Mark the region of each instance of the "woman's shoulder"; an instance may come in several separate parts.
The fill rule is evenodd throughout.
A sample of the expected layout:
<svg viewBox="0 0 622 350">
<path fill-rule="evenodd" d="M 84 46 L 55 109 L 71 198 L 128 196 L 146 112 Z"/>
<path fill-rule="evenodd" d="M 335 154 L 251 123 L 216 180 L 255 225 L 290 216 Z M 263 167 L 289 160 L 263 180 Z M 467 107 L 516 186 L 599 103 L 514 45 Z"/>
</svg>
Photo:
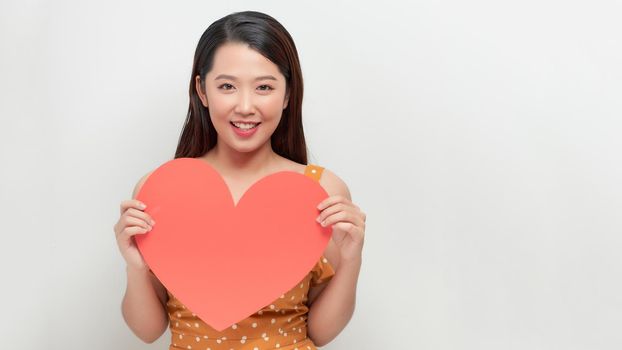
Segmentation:
<svg viewBox="0 0 622 350">
<path fill-rule="evenodd" d="M 322 168 L 322 171 L 319 180 L 320 184 L 328 194 L 330 196 L 337 195 L 341 195 L 351 201 L 351 196 L 347 184 L 333 171 L 317 163 L 301 164 L 285 158 L 281 159 L 285 162 L 285 167 L 289 170 L 295 171 L 301 174 L 304 174 L 307 167 L 312 166 Z"/>
<path fill-rule="evenodd" d="M 134 199 L 139 192 L 141 188 L 147 179 L 155 170 L 151 170 L 153 171 L 150 171 L 139 179 L 133 191 L 132 198 Z"/>
<path fill-rule="evenodd" d="M 340 195 L 351 201 L 351 195 L 348 187 L 344 180 L 343 180 L 334 172 L 328 168 L 322 167 L 323 168 L 321 176 L 319 180 L 320 184 L 328 194 L 329 196 Z"/>
</svg>

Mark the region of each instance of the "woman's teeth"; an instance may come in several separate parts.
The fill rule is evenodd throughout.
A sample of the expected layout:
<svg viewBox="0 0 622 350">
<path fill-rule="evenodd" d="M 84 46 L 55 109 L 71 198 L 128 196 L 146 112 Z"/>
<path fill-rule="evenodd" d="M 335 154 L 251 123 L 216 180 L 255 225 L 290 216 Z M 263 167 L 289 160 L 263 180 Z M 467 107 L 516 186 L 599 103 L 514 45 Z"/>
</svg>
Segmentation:
<svg viewBox="0 0 622 350">
<path fill-rule="evenodd" d="M 248 123 L 234 123 L 232 122 L 233 125 L 243 130 L 250 130 L 260 124 L 258 123 L 254 124 Z"/>
</svg>

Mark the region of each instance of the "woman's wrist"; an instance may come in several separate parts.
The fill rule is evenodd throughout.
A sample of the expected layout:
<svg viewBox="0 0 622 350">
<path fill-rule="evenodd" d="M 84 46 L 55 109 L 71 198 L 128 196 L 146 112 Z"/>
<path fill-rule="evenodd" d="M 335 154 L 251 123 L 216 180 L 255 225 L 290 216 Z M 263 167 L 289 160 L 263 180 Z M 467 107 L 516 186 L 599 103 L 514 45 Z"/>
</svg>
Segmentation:
<svg viewBox="0 0 622 350">
<path fill-rule="evenodd" d="M 150 270 L 148 267 L 136 267 L 129 265 L 126 266 L 126 271 L 128 275 L 128 277 L 133 276 L 142 276 L 140 277 L 148 276 L 148 274 Z"/>
<path fill-rule="evenodd" d="M 363 257 L 359 256 L 358 257 L 346 259 L 341 259 L 337 268 L 337 270 L 350 270 L 350 271 L 354 270 L 359 271 L 362 264 L 362 258 Z"/>
</svg>

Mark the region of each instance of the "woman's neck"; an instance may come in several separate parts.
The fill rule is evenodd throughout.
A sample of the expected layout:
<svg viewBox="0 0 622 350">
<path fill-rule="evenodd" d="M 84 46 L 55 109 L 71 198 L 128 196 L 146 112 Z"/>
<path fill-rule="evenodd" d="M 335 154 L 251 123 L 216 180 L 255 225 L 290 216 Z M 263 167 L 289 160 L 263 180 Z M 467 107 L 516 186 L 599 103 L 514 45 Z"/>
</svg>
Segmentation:
<svg viewBox="0 0 622 350">
<path fill-rule="evenodd" d="M 222 176 L 231 177 L 238 179 L 242 179 L 259 175 L 271 172 L 275 167 L 279 157 L 272 149 L 270 142 L 267 142 L 265 145 L 251 152 L 239 152 L 226 146 L 222 146 L 217 143 L 215 147 L 209 151 L 203 158 L 218 171 Z"/>
</svg>

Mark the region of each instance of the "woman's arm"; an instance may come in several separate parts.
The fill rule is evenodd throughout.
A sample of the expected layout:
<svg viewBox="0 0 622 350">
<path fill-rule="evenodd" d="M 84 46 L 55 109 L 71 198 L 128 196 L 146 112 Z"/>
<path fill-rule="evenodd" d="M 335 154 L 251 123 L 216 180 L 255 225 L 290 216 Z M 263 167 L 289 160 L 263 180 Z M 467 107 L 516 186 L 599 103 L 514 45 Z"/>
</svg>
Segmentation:
<svg viewBox="0 0 622 350">
<path fill-rule="evenodd" d="M 133 270 L 127 267 L 127 286 L 122 305 L 122 313 L 125 321 L 134 334 L 147 343 L 151 343 L 158 339 L 164 332 L 168 326 L 169 320 L 163 301 L 156 291 L 157 278 L 149 271 L 141 271 Z"/>
<path fill-rule="evenodd" d="M 166 289 L 149 269 L 145 270 L 137 270 L 127 267 L 127 288 L 122 303 L 122 314 L 125 321 L 131 330 L 142 340 L 147 343 L 151 343 L 158 339 L 165 331 L 169 322 L 168 315 L 166 309 L 167 296 Z M 134 190 L 132 198 L 136 198 L 137 193 L 149 174 L 147 174 L 139 181 Z"/>
<path fill-rule="evenodd" d="M 355 308 L 356 290 L 361 261 L 348 263 L 341 263 L 336 270 L 334 275 L 328 284 L 311 305 L 308 316 L 308 335 L 317 346 L 324 346 L 334 339 L 345 327 L 352 317 Z"/>
<path fill-rule="evenodd" d="M 333 173 L 325 169 L 320 182 L 330 196 L 339 196 L 345 200 L 330 210 L 334 215 L 327 214 L 324 218 L 334 223 L 340 221 L 339 227 L 333 226 L 333 237 L 327 248 L 325 255 L 335 270 L 335 274 L 328 283 L 328 285 L 315 287 L 312 299 L 310 295 L 310 308 L 308 316 L 308 335 L 318 347 L 327 344 L 335 338 L 345 327 L 349 322 L 354 312 L 356 300 L 356 290 L 362 259 L 361 255 L 365 216 L 360 210 L 351 203 L 351 196 L 346 184 Z M 357 224 L 353 226 L 340 226 L 349 221 Z M 343 227 L 349 227 L 351 232 L 345 233 Z M 350 239 L 353 237 L 360 238 L 360 241 Z M 338 206 L 345 209 L 333 209 Z M 344 240 L 349 240 L 346 245 Z"/>
</svg>

